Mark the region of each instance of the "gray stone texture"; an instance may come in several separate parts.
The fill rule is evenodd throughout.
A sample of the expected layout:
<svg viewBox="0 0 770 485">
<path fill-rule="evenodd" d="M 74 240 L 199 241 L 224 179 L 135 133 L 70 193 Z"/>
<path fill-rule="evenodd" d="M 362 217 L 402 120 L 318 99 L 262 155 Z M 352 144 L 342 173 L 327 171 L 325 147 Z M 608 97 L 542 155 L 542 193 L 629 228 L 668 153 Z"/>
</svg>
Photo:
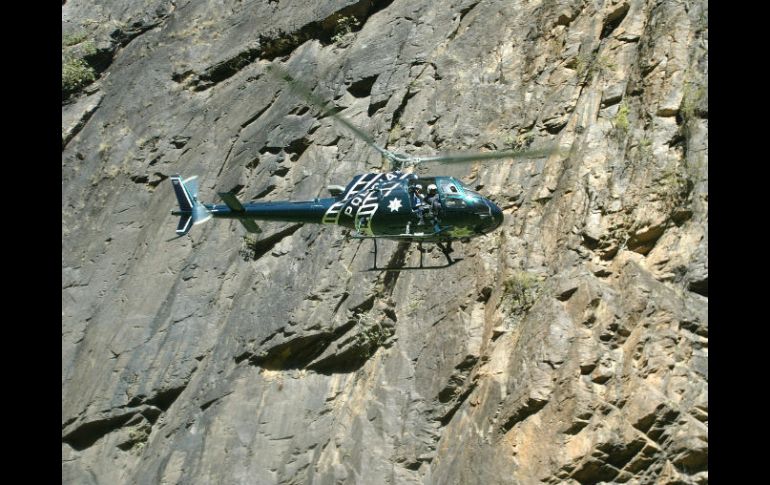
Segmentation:
<svg viewBox="0 0 770 485">
<path fill-rule="evenodd" d="M 85 484 L 461 484 L 608 483 L 700 484 L 708 482 L 708 7 L 705 1 L 341 0 L 102 1 L 69 0 L 62 4 L 63 32 L 85 34 L 97 51 L 84 55 L 98 79 L 62 101 L 62 482 Z M 174 240 L 175 200 L 168 176 L 199 174 L 203 201 L 218 202 L 216 192 L 235 190 L 244 201 L 324 197 L 327 184 L 346 184 L 354 174 L 389 168 L 377 153 L 329 117 L 323 117 L 265 69 L 277 64 L 341 109 L 341 114 L 389 148 L 415 154 L 559 146 L 548 158 L 423 166 L 417 172 L 458 176 L 497 202 L 507 215 L 503 227 L 458 249 L 465 260 L 443 271 L 371 273 L 371 242 L 350 239 L 342 227 L 265 223 L 259 237 L 248 237 L 238 222 L 211 221 Z M 380 263 L 417 263 L 417 248 L 385 241 L 380 247 Z M 426 258 L 439 265 L 443 256 L 435 251 Z M 75 56 L 79 46 L 62 46 Z"/>
</svg>

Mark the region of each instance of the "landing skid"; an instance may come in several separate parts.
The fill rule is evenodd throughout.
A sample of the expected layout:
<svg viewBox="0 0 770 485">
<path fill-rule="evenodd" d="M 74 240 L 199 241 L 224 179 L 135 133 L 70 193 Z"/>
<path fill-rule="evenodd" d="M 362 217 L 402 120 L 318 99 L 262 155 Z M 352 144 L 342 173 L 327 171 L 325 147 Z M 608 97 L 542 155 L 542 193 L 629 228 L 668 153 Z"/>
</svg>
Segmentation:
<svg viewBox="0 0 770 485">
<path fill-rule="evenodd" d="M 438 231 L 430 232 L 424 232 L 392 234 L 364 235 L 358 232 L 351 233 L 350 237 L 354 239 L 378 239 L 401 240 L 412 241 L 419 242 L 420 239 L 428 239 L 434 237 L 441 236 L 453 228 L 453 226 L 441 227 Z M 433 241 L 424 241 L 428 243 Z"/>
<path fill-rule="evenodd" d="M 447 268 L 464 259 L 462 258 L 457 258 L 453 259 L 449 254 L 454 251 L 452 247 L 452 241 L 447 241 L 446 246 L 439 242 L 435 243 L 447 260 L 447 264 L 438 266 L 423 266 L 423 254 L 425 251 L 422 246 L 422 242 L 418 242 L 418 250 L 420 255 L 419 266 L 414 267 L 391 267 L 377 268 L 377 239 L 373 237 L 374 247 L 374 252 L 373 267 L 365 271 L 403 271 L 426 270 Z"/>
</svg>

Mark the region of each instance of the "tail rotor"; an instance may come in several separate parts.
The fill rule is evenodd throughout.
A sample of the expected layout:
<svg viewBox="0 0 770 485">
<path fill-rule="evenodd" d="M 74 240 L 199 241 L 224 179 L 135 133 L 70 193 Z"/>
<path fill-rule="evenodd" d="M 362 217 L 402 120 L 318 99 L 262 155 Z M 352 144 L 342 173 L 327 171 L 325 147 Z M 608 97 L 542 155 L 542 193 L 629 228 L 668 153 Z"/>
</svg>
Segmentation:
<svg viewBox="0 0 770 485">
<path fill-rule="evenodd" d="M 198 176 L 193 176 L 183 181 L 180 175 L 170 177 L 179 205 L 179 210 L 170 212 L 180 217 L 176 232 L 180 237 L 188 233 L 192 226 L 205 222 L 212 217 L 211 213 L 202 203 L 198 202 Z"/>
</svg>

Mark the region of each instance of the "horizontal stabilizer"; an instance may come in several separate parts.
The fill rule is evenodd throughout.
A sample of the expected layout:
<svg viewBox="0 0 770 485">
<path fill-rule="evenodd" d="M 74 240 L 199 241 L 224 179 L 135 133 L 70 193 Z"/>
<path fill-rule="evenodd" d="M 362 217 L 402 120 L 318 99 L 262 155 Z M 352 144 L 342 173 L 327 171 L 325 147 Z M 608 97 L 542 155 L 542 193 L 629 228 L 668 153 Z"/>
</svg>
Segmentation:
<svg viewBox="0 0 770 485">
<path fill-rule="evenodd" d="M 229 208 L 234 212 L 239 213 L 245 213 L 245 209 L 241 202 L 237 198 L 234 194 L 227 192 L 220 192 L 218 194 Z M 248 232 L 253 233 L 260 233 L 262 232 L 254 220 L 245 218 L 238 218 L 239 222 L 243 225 Z"/>
<path fill-rule="evenodd" d="M 244 207 L 234 194 L 227 192 L 219 192 L 218 194 L 229 208 L 235 212 L 246 212 Z"/>
<path fill-rule="evenodd" d="M 239 219 L 239 221 L 245 228 L 248 232 L 253 233 L 261 233 L 262 231 L 255 222 L 254 220 L 250 219 Z"/>
</svg>

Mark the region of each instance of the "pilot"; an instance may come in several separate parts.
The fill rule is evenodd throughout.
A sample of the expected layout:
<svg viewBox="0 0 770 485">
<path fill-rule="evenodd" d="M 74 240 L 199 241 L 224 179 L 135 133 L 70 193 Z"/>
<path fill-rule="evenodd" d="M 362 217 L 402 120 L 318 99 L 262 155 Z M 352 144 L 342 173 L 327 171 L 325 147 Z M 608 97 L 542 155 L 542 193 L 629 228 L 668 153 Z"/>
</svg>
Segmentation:
<svg viewBox="0 0 770 485">
<path fill-rule="evenodd" d="M 430 184 L 428 187 L 428 193 L 426 197 L 425 196 L 425 201 L 430 207 L 435 212 L 439 212 L 434 209 L 440 209 L 440 205 L 437 192 L 437 186 L 434 184 Z"/>
</svg>

